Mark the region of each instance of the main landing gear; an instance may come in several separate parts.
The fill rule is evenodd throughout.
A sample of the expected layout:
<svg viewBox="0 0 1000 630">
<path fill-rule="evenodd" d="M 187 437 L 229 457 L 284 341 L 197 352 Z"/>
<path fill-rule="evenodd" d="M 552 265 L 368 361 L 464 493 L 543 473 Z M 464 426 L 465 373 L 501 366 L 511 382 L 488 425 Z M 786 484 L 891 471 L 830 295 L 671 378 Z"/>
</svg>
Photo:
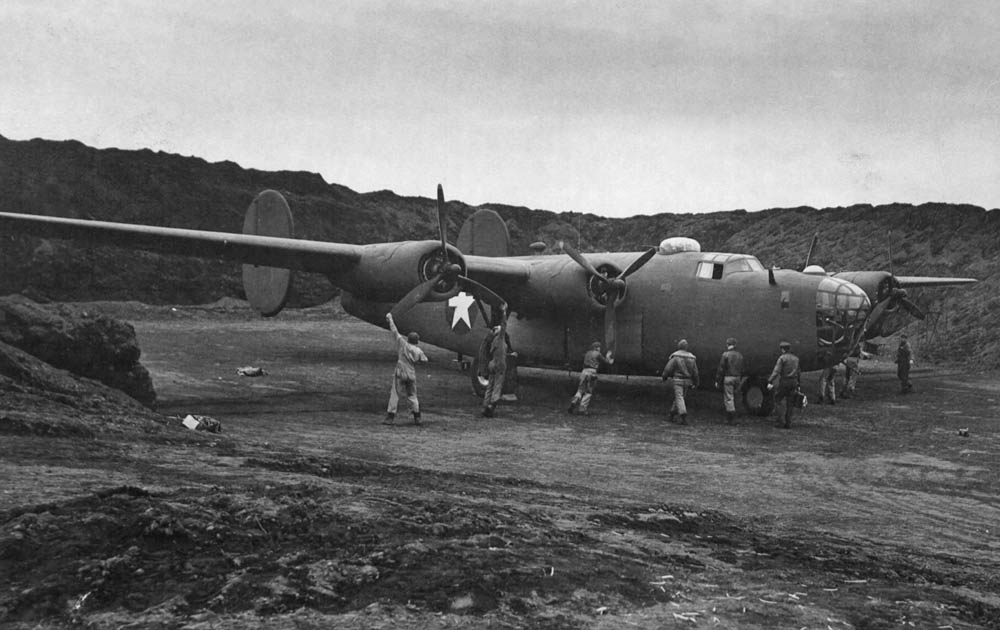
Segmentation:
<svg viewBox="0 0 1000 630">
<path fill-rule="evenodd" d="M 771 414 L 774 409 L 775 404 L 773 391 L 767 388 L 768 382 L 765 378 L 747 378 L 744 382 L 741 388 L 743 406 L 749 414 L 763 417 Z"/>
</svg>

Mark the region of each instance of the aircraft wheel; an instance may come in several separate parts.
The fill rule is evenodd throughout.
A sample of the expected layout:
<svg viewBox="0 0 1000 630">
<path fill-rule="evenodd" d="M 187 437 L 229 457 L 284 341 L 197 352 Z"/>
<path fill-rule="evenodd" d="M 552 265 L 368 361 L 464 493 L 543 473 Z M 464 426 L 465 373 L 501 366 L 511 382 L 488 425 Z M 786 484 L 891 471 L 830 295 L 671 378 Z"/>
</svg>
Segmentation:
<svg viewBox="0 0 1000 630">
<path fill-rule="evenodd" d="M 485 394 L 486 388 L 488 384 L 488 379 L 479 375 L 479 362 L 478 355 L 472 358 L 469 373 L 473 392 L 477 397 L 482 398 Z"/>
<path fill-rule="evenodd" d="M 749 414 L 759 416 L 766 416 L 770 415 L 774 408 L 774 397 L 773 392 L 767 389 L 767 381 L 763 379 L 747 379 L 741 389 L 743 406 Z"/>
</svg>

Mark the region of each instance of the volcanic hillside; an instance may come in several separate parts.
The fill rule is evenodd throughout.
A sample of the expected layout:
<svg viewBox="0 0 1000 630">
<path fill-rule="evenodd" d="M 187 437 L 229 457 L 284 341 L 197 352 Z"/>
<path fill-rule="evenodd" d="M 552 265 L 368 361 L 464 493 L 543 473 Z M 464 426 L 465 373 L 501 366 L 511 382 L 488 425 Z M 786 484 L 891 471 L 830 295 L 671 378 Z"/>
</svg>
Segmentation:
<svg viewBox="0 0 1000 630">
<path fill-rule="evenodd" d="M 812 261 L 831 271 L 854 269 L 890 269 L 897 274 L 975 277 L 982 281 L 973 287 L 927 291 L 915 298 L 931 315 L 914 329 L 919 338 L 919 357 L 994 369 L 1000 367 L 1000 342 L 985 329 L 1000 305 L 1000 210 L 942 203 L 870 205 L 817 209 L 809 207 L 773 209 L 750 213 L 738 209 L 704 214 L 662 214 L 615 219 L 587 213 L 561 213 L 495 204 L 474 207 L 452 200 L 450 238 L 453 242 L 463 221 L 479 207 L 493 208 L 507 221 L 515 254 L 529 254 L 528 243 L 544 241 L 552 252 L 559 239 L 579 244 L 581 251 L 638 251 L 668 236 L 689 236 L 701 242 L 703 250 L 753 253 L 766 265 L 801 269 L 814 233 L 821 239 Z M 295 216 L 297 237 L 355 243 L 437 237 L 433 198 L 397 196 L 390 191 L 358 193 L 308 172 L 266 172 L 243 168 L 232 162 L 208 163 L 202 159 L 142 150 L 93 149 L 75 141 L 11 141 L 0 136 L 0 207 L 2 211 L 64 216 L 211 230 L 240 231 L 244 211 L 258 191 L 271 187 L 286 195 Z M 6 237 L 0 258 L 0 294 L 22 292 L 37 300 L 138 300 L 150 303 L 208 303 L 226 296 L 243 297 L 237 264 L 103 248 L 85 249 L 64 241 Z M 323 278 L 303 277 L 296 279 L 296 305 L 317 304 L 336 293 Z M 428 181 L 428 193 L 432 195 L 436 181 Z"/>
</svg>

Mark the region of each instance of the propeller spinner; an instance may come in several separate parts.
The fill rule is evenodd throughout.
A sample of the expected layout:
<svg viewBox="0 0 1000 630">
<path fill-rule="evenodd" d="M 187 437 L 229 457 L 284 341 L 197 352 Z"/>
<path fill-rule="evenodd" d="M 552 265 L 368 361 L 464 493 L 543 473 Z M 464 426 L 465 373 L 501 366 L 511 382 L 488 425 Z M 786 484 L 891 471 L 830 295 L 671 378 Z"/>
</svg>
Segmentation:
<svg viewBox="0 0 1000 630">
<path fill-rule="evenodd" d="M 585 258 L 568 243 L 560 242 L 560 248 L 568 255 L 590 275 L 594 288 L 600 290 L 604 294 L 605 317 L 605 346 L 609 352 L 614 352 L 616 340 L 616 306 L 624 295 L 627 287 L 626 278 L 634 273 L 648 262 L 657 252 L 657 248 L 650 248 L 629 264 L 627 268 L 616 276 L 610 277 L 599 271 Z"/>
</svg>

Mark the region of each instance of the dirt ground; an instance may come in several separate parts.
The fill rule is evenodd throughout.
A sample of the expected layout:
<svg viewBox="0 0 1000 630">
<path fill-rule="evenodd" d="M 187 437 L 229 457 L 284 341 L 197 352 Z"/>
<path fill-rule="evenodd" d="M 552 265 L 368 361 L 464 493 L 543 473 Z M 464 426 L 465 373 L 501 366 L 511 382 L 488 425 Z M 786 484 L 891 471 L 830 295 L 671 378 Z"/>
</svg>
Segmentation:
<svg viewBox="0 0 1000 630">
<path fill-rule="evenodd" d="M 4 419 L 34 417 L 35 424 L 0 424 L 0 620 L 3 627 L 214 628 L 1000 628 L 999 387 L 995 378 L 917 365 L 914 394 L 900 395 L 889 364 L 866 360 L 859 396 L 832 406 L 809 405 L 787 432 L 758 417 L 726 426 L 718 392 L 698 392 L 692 404 L 690 427 L 663 422 L 670 397 L 659 379 L 602 377 L 589 417 L 568 416 L 564 408 L 576 384 L 567 373 L 523 369 L 519 401 L 501 406 L 497 419 L 478 419 L 478 402 L 450 352 L 427 347 L 431 363 L 419 371 L 424 426 L 381 425 L 395 353 L 387 333 L 321 307 L 260 321 L 225 303 L 212 308 L 169 308 L 122 304 L 100 306 L 133 322 L 159 397 L 160 414 L 204 414 L 222 421 L 223 434 L 202 433 L 140 417 L 111 423 L 98 409 L 74 407 L 74 431 L 61 431 L 58 412 L 33 412 L 29 403 L 5 401 Z M 238 376 L 240 366 L 262 366 L 265 377 Z"/>
</svg>

